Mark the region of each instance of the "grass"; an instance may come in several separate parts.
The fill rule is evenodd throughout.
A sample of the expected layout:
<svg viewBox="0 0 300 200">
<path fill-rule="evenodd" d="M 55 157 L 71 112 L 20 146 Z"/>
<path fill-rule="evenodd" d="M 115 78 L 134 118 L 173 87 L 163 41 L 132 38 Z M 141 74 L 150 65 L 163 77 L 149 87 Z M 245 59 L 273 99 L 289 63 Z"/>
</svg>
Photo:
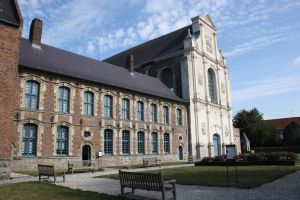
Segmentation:
<svg viewBox="0 0 300 200">
<path fill-rule="evenodd" d="M 244 188 L 249 188 L 256 187 L 268 182 L 271 182 L 281 177 L 294 172 L 300 169 L 300 168 L 293 166 L 241 166 L 237 168 L 237 173 L 238 177 L 237 182 L 237 186 L 235 180 L 235 167 L 229 167 L 229 182 L 227 185 L 227 172 L 226 167 L 215 166 L 206 167 L 200 166 L 198 167 L 185 167 L 168 169 L 156 170 L 149 171 L 149 173 L 157 173 L 161 171 L 165 180 L 176 179 L 177 183 L 185 185 L 215 186 L 225 187 L 228 186 Z M 106 178 L 119 179 L 118 174 L 112 175 L 102 176 L 102 178 Z"/>
<path fill-rule="evenodd" d="M 106 168 L 120 169 L 123 169 L 125 167 L 129 167 L 131 169 L 144 168 L 143 164 L 137 164 L 135 165 L 131 165 L 125 166 L 127 165 L 117 166 L 110 166 Z M 161 163 L 161 166 L 178 165 L 183 164 L 188 164 L 188 162 L 180 161 L 177 162 L 167 162 Z M 153 165 L 149 165 L 152 166 L 157 166 L 159 165 L 151 164 Z"/>
<path fill-rule="evenodd" d="M 104 200 L 116 200 L 121 198 L 116 197 L 97 193 L 71 189 L 66 187 L 60 186 L 55 185 L 47 183 L 31 182 L 25 183 L 20 183 L 0 186 L 0 200 L 20 200 L 18 199 L 27 200 L 37 199 L 48 200 Z"/>
</svg>

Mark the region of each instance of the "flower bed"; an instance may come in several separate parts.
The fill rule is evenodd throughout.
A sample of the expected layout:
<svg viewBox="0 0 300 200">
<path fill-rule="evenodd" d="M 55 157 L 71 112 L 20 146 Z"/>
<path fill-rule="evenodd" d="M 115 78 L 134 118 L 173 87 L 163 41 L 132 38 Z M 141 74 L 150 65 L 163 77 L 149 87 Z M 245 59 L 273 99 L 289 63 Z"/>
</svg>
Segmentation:
<svg viewBox="0 0 300 200">
<path fill-rule="evenodd" d="M 226 161 L 226 156 L 206 157 L 205 157 L 200 161 L 195 163 L 195 166 L 220 166 L 235 165 L 239 166 L 260 165 L 295 165 L 296 154 L 289 152 L 275 152 L 269 153 L 261 152 L 259 153 L 246 153 L 242 155 L 237 156 L 237 159 L 236 157 L 237 162 L 230 161 Z"/>
</svg>

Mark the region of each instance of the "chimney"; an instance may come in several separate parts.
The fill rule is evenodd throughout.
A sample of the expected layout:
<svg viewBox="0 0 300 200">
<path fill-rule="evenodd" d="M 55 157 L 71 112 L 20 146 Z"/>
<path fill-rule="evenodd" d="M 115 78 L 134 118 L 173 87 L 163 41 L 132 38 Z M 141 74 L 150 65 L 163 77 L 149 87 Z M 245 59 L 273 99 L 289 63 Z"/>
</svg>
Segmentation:
<svg viewBox="0 0 300 200">
<path fill-rule="evenodd" d="M 29 39 L 32 44 L 32 46 L 39 47 L 41 46 L 42 27 L 42 20 L 36 18 L 34 19 L 33 19 L 31 24 L 30 29 Z"/>
<path fill-rule="evenodd" d="M 133 55 L 128 55 L 126 58 L 126 66 L 129 71 L 131 72 L 135 71 L 133 69 L 134 64 Z"/>
</svg>

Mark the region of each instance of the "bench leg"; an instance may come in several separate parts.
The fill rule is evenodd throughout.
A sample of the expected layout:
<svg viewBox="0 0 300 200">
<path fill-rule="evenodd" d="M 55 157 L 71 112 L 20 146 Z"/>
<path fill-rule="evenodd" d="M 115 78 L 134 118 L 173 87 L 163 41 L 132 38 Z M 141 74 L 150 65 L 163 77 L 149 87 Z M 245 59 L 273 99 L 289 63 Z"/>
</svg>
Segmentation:
<svg viewBox="0 0 300 200">
<path fill-rule="evenodd" d="M 135 192 L 135 189 L 133 187 L 132 189 L 132 193 L 134 196 Z"/>
<path fill-rule="evenodd" d="M 162 191 L 162 199 L 165 200 L 165 193 L 166 192 Z"/>
<path fill-rule="evenodd" d="M 54 174 L 54 184 L 56 181 L 56 176 Z"/>
<path fill-rule="evenodd" d="M 124 187 L 121 186 L 121 194 L 123 197 L 124 193 Z"/>
<path fill-rule="evenodd" d="M 65 182 L 65 172 L 63 175 L 63 182 Z"/>
<path fill-rule="evenodd" d="M 41 183 L 41 175 L 39 173 L 39 180 Z"/>
</svg>

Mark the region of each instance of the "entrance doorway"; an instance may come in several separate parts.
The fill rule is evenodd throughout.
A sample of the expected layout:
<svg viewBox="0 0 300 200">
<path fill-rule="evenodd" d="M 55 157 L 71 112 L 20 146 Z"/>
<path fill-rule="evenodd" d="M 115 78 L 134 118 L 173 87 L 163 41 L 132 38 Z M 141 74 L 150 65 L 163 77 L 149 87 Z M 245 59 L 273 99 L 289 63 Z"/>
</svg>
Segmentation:
<svg viewBox="0 0 300 200">
<path fill-rule="evenodd" d="M 89 145 L 84 145 L 82 148 L 82 160 L 83 166 L 90 166 L 91 162 L 91 146 Z"/>
<path fill-rule="evenodd" d="M 220 156 L 221 154 L 221 149 L 220 136 L 218 134 L 214 134 L 213 137 L 214 151 L 214 155 L 216 156 Z"/>
<path fill-rule="evenodd" d="M 183 147 L 181 146 L 179 146 L 179 160 L 183 160 Z"/>
</svg>

